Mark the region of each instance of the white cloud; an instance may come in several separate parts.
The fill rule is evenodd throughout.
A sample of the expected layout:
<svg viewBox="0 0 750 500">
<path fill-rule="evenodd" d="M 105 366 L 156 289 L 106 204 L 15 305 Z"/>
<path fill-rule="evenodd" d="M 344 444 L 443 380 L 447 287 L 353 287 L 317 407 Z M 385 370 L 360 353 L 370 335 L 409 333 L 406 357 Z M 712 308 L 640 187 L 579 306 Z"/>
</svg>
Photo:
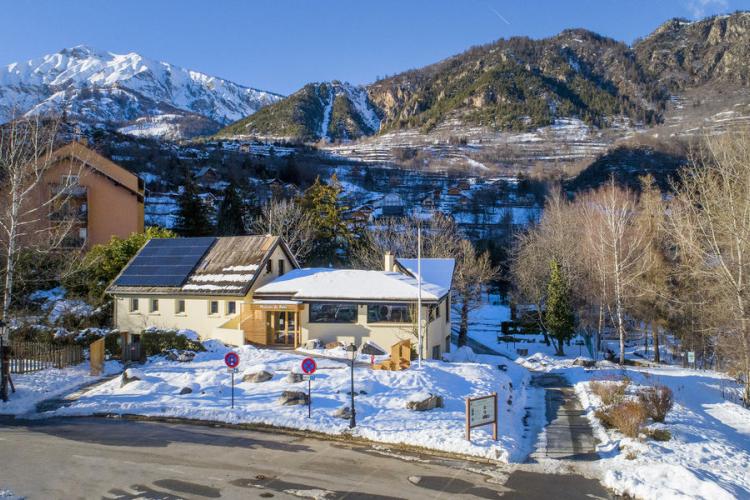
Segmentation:
<svg viewBox="0 0 750 500">
<path fill-rule="evenodd" d="M 694 19 L 699 19 L 705 17 L 708 13 L 722 12 L 727 10 L 729 6 L 728 0 L 688 0 L 687 7 Z"/>
</svg>

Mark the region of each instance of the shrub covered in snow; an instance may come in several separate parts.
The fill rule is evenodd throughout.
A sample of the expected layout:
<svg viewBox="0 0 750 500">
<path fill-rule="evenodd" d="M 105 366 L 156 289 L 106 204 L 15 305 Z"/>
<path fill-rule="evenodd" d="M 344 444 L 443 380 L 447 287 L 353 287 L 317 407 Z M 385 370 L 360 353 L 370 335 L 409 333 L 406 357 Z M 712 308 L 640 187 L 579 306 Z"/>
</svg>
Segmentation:
<svg viewBox="0 0 750 500">
<path fill-rule="evenodd" d="M 189 330 L 173 330 L 175 329 L 164 330 L 153 328 L 144 329 L 141 336 L 141 344 L 147 356 L 157 355 L 172 350 L 178 350 L 183 351 L 187 350 L 201 352 L 205 350 L 203 346 L 197 339 L 197 335 L 193 332 Z"/>
<path fill-rule="evenodd" d="M 467 346 L 462 346 L 452 352 L 446 353 L 443 357 L 446 361 L 453 362 L 470 362 L 472 363 L 477 361 L 477 356 L 471 348 Z"/>
<path fill-rule="evenodd" d="M 664 422 L 667 414 L 672 408 L 674 403 L 674 398 L 672 390 L 668 387 L 659 385 L 661 386 L 649 387 L 641 390 L 638 395 L 640 400 L 647 412 L 648 416 L 656 422 Z"/>
</svg>

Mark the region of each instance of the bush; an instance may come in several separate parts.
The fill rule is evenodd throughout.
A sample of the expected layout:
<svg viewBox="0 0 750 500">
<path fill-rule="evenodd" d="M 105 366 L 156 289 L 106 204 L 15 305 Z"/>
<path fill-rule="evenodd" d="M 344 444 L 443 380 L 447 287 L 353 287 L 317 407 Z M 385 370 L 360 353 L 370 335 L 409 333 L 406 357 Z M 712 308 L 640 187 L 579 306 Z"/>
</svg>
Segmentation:
<svg viewBox="0 0 750 500">
<path fill-rule="evenodd" d="M 624 401 L 625 395 L 629 386 L 630 382 L 629 378 L 624 378 L 619 381 L 594 381 L 590 382 L 590 387 L 593 393 L 597 395 L 602 401 L 603 405 L 607 407 L 620 404 Z"/>
<path fill-rule="evenodd" d="M 630 400 L 621 403 L 609 409 L 609 419 L 613 426 L 625 435 L 632 438 L 637 437 L 647 418 L 647 412 L 644 406 L 640 401 L 634 400 Z"/>
<path fill-rule="evenodd" d="M 648 416 L 656 422 L 664 422 L 667 413 L 672 409 L 674 402 L 673 392 L 667 386 L 656 386 L 641 390 L 638 395 L 640 401 L 646 409 Z"/>
<path fill-rule="evenodd" d="M 165 351 L 173 349 L 181 350 L 204 351 L 205 349 L 201 343 L 190 339 L 174 330 L 163 330 L 147 329 L 142 332 L 141 339 L 141 346 L 147 356 L 151 356 L 161 354 Z"/>
</svg>

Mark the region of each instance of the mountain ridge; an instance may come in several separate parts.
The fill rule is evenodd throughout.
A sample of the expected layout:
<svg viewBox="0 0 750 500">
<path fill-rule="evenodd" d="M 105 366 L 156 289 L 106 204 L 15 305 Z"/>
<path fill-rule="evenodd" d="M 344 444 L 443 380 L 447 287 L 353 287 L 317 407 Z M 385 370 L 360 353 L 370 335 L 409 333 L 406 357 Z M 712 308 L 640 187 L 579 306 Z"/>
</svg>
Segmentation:
<svg viewBox="0 0 750 500">
<path fill-rule="evenodd" d="M 253 113 L 264 106 L 280 100 L 283 96 L 234 83 L 227 80 L 144 57 L 134 52 L 119 54 L 80 45 L 23 62 L 16 62 L 0 68 L 0 121 L 7 121 L 17 114 L 31 115 L 39 113 L 62 112 L 69 118 L 87 125 L 114 128 L 131 126 L 141 120 L 163 116 L 173 116 L 173 136 L 180 137 L 185 126 L 179 122 L 202 121 L 204 130 L 218 129 L 222 126 Z"/>
<path fill-rule="evenodd" d="M 315 103 L 293 98 L 309 86 L 264 109 L 261 114 L 248 117 L 219 131 L 219 136 L 256 135 L 260 138 L 298 139 L 307 142 L 338 140 L 412 129 L 428 132 L 445 123 L 457 122 L 469 127 L 480 126 L 490 130 L 524 132 L 554 124 L 557 119 L 577 118 L 598 129 L 627 124 L 632 128 L 659 125 L 673 93 L 715 82 L 744 86 L 750 82 L 750 71 L 743 62 L 750 59 L 750 13 L 739 12 L 728 16 L 715 16 L 693 22 L 677 19 L 668 20 L 646 37 L 631 46 L 583 28 L 566 29 L 556 35 L 541 39 L 514 37 L 480 45 L 422 68 L 409 70 L 364 86 L 372 112 L 380 116 L 380 127 L 374 133 L 327 135 L 315 132 L 325 109 Z"/>
</svg>

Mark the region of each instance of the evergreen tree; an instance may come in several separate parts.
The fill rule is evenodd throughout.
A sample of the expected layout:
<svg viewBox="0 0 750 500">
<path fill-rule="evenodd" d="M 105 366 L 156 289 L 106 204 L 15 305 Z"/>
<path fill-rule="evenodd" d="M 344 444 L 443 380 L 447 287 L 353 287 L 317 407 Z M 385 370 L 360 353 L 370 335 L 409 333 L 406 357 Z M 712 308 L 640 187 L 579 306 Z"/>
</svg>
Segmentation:
<svg viewBox="0 0 750 500">
<path fill-rule="evenodd" d="M 318 176 L 315 181 L 305 192 L 300 201 L 301 206 L 310 214 L 315 232 L 315 243 L 308 262 L 331 266 L 344 260 L 347 254 L 352 238 L 351 232 L 343 218 L 343 212 L 347 209 L 338 201 L 342 190 L 335 173 L 328 184 L 321 181 Z"/>
<path fill-rule="evenodd" d="M 233 236 L 245 234 L 245 219 L 247 214 L 247 210 L 242 198 L 234 181 L 230 181 L 223 193 L 223 198 L 219 207 L 217 218 L 217 234 L 221 236 Z"/>
<path fill-rule="evenodd" d="M 174 230 L 182 236 L 205 236 L 213 233 L 213 229 L 211 219 L 211 208 L 206 205 L 200 197 L 199 189 L 192 174 L 188 170 L 184 179 L 183 190 L 178 197 L 178 215 Z"/>
<path fill-rule="evenodd" d="M 560 356 L 564 355 L 563 348 L 563 343 L 569 340 L 573 337 L 575 326 L 574 316 L 570 304 L 570 294 L 567 281 L 556 259 L 552 259 L 550 263 L 550 276 L 547 289 L 547 293 L 545 317 L 545 324 L 546 328 L 556 345 L 556 355 Z"/>
</svg>

